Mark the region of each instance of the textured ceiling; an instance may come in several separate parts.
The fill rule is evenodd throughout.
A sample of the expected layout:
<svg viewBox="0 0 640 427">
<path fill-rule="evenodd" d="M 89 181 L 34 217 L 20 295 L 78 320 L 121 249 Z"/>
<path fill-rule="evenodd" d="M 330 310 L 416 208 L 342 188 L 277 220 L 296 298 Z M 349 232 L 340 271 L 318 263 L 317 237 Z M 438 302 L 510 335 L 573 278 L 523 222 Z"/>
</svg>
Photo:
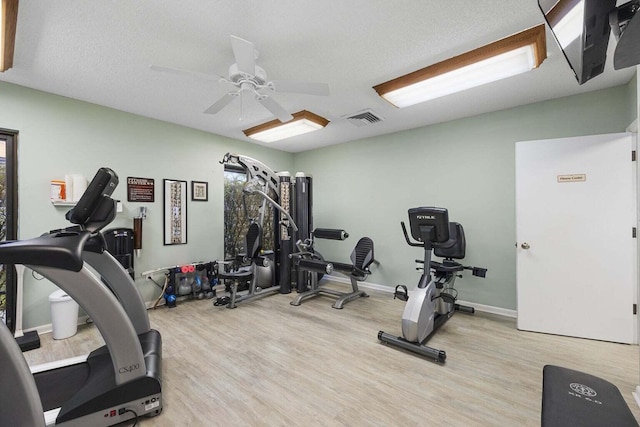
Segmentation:
<svg viewBox="0 0 640 427">
<path fill-rule="evenodd" d="M 305 109 L 327 118 L 332 123 L 320 131 L 269 144 L 273 148 L 295 152 L 336 144 L 627 83 L 636 68 L 614 71 L 609 59 L 605 73 L 580 87 L 547 29 L 548 57 L 540 68 L 525 74 L 400 110 L 378 97 L 372 86 L 507 36 L 544 22 L 535 0 L 485 0 L 481 1 L 385 0 L 274 0 L 270 1 L 154 0 L 119 1 L 111 0 L 21 0 L 19 10 L 14 67 L 0 75 L 0 80 L 266 146 L 245 137 L 242 130 L 274 118 L 270 112 L 251 98 L 235 101 L 215 116 L 202 112 L 231 88 L 215 79 L 150 71 L 150 65 L 178 68 L 203 73 L 225 76 L 234 59 L 229 39 L 232 34 L 253 42 L 259 53 L 257 63 L 266 70 L 269 78 L 328 82 L 331 94 L 327 97 L 279 93 L 272 96 L 291 113 Z M 370 108 L 385 120 L 362 127 L 355 126 L 344 117 Z"/>
</svg>

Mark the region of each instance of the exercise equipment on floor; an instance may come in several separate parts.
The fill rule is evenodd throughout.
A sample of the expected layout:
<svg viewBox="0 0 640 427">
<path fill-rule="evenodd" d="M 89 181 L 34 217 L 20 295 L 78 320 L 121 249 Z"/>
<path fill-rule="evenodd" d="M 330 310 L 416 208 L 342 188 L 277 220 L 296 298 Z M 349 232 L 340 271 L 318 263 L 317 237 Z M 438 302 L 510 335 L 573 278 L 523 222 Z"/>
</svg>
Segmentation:
<svg viewBox="0 0 640 427">
<path fill-rule="evenodd" d="M 227 308 L 236 308 L 238 303 L 246 300 L 268 295 L 279 291 L 279 287 L 272 282 L 275 273 L 274 269 L 273 252 L 269 250 L 266 254 L 262 250 L 262 227 L 255 222 L 250 225 L 246 235 L 245 244 L 246 253 L 239 254 L 234 262 L 225 268 L 226 271 L 218 271 L 218 279 L 230 281 L 229 290 L 230 294 L 228 298 L 217 299 L 213 305 L 222 305 L 225 301 Z M 247 293 L 243 295 L 238 295 L 238 290 L 246 287 Z"/>
<path fill-rule="evenodd" d="M 249 301 L 279 292 L 284 294 L 289 293 L 293 287 L 298 288 L 299 276 L 307 272 L 298 272 L 292 264 L 290 255 L 293 251 L 293 242 L 309 238 L 312 225 L 312 178 L 298 172 L 293 179 L 287 171 L 276 172 L 258 160 L 243 155 L 227 153 L 220 162 L 221 164 L 241 167 L 248 177 L 243 187 L 243 196 L 256 196 L 262 199 L 259 218 L 252 221 L 251 226 L 258 224 L 261 237 L 266 211 L 269 206 L 273 208 L 274 233 L 274 244 L 273 253 L 260 252 L 255 262 L 251 262 L 251 252 L 256 241 L 251 235 L 255 231 L 247 230 L 247 239 L 251 237 L 251 245 L 245 247 L 247 261 L 252 265 L 248 268 L 239 268 L 237 260 L 232 260 L 232 265 L 222 275 L 232 274 L 222 280 L 230 281 L 232 286 L 238 285 L 234 295 L 230 295 L 228 308 L 235 308 L 237 303 Z M 247 286 L 247 292 L 241 295 L 237 292 L 243 285 Z M 253 275 L 249 274 L 245 270 L 253 270 Z"/>
<path fill-rule="evenodd" d="M 473 275 L 484 278 L 487 270 L 483 268 L 462 265 L 456 261 L 465 258 L 466 242 L 463 227 L 458 223 L 449 221 L 447 209 L 434 207 L 419 207 L 408 210 L 411 234 L 416 243 L 410 241 L 404 222 L 400 222 L 406 242 L 411 246 L 422 247 L 424 251 L 424 260 L 415 260 L 423 265 L 423 273 L 417 287 L 409 297 L 406 286 L 396 286 L 394 297 L 406 302 L 402 318 L 402 338 L 379 330 L 378 339 L 383 342 L 430 358 L 444 364 L 447 352 L 423 345 L 452 315 L 456 310 L 465 312 L 470 314 L 474 312 L 473 308 L 456 304 L 457 292 L 454 287 L 455 280 L 463 270 L 471 270 Z M 436 256 L 444 258 L 442 262 L 431 261 L 432 250 Z"/>
<path fill-rule="evenodd" d="M 346 303 L 360 297 L 369 297 L 366 293 L 358 288 L 358 282 L 366 279 L 371 272 L 369 268 L 372 263 L 377 263 L 374 257 L 374 242 L 368 237 L 363 237 L 357 243 L 351 254 L 351 263 L 345 263 L 334 261 L 326 261 L 313 249 L 314 239 L 321 238 L 335 240 L 345 240 L 349 235 L 343 229 L 320 229 L 313 230 L 312 238 L 297 243 L 299 252 L 291 255 L 295 265 L 300 272 L 309 272 L 297 283 L 308 283 L 308 290 L 298 288 L 302 291 L 290 304 L 296 306 L 300 305 L 303 301 L 320 295 L 327 295 L 337 298 L 332 307 L 341 310 Z M 339 272 L 350 278 L 352 288 L 351 292 L 343 292 L 320 285 L 319 280 L 325 273 L 329 275 L 333 272 Z"/>
<path fill-rule="evenodd" d="M 134 263 L 134 230 L 130 228 L 115 228 L 104 231 L 103 234 L 105 240 L 107 251 L 112 254 L 121 265 L 125 268 L 132 278 L 135 278 Z"/>
<path fill-rule="evenodd" d="M 301 294 L 292 304 L 297 305 L 304 299 L 323 293 L 330 294 L 330 290 L 318 287 L 318 279 L 329 269 L 345 274 L 350 278 L 353 292 L 333 294 L 339 298 L 333 306 L 341 309 L 343 304 L 355 298 L 368 296 L 358 289 L 357 281 L 364 280 L 370 274 L 369 267 L 373 261 L 373 242 L 367 238 L 358 243 L 350 264 L 334 262 L 334 268 L 325 264 L 317 265 L 316 261 L 324 259 L 313 247 L 312 178 L 298 171 L 294 178 L 286 171 L 276 173 L 260 161 L 243 155 L 228 153 L 222 159 L 221 164 L 241 167 L 248 177 L 243 187 L 243 195 L 254 195 L 262 198 L 259 218 L 255 219 L 248 230 L 245 248 L 248 265 L 243 268 L 238 266 L 238 260 L 232 261 L 232 266 L 219 274 L 221 280 L 230 282 L 230 297 L 219 297 L 213 305 L 222 305 L 224 301 L 228 301 L 228 308 L 235 308 L 237 303 L 272 294 L 278 291 L 283 294 L 290 293 L 294 289 Z M 274 246 L 273 253 L 266 254 L 260 250 L 259 240 L 262 235 L 255 230 L 261 230 L 264 224 L 265 210 L 269 205 L 274 209 Z M 345 239 L 338 234 L 344 230 L 315 229 L 315 238 Z M 248 287 L 248 293 L 241 295 L 237 292 L 244 286 Z M 271 272 L 271 282 L 265 272 Z M 256 273 L 263 277 L 256 280 Z M 293 255 L 296 248 L 300 251 Z"/>
<path fill-rule="evenodd" d="M 145 305 L 129 274 L 106 249 L 106 243 L 99 231 L 115 218 L 116 202 L 110 197 L 118 182 L 117 175 L 109 169 L 101 168 L 75 207 L 65 216 L 74 226 L 52 231 L 39 237 L 22 241 L 9 241 L 0 245 L 0 263 L 23 264 L 51 281 L 72 297 L 89 316 L 100 331 L 106 345 L 85 356 L 32 367 L 30 372 L 24 359 L 11 335 L 3 331 L 0 335 L 1 358 L 3 362 L 3 379 L 0 383 L 1 408 L 0 413 L 0 425 L 74 425 L 109 426 L 141 417 L 159 415 L 163 408 L 161 386 L 162 341 L 158 331 L 151 329 Z"/>
<path fill-rule="evenodd" d="M 216 296 L 216 287 L 218 283 L 217 273 L 219 268 L 218 261 L 213 260 L 208 262 L 198 262 L 186 264 L 163 267 L 143 272 L 141 276 L 153 282 L 161 291 L 158 297 L 154 303 L 152 308 L 156 308 L 163 299 L 165 300 L 165 305 L 170 308 L 176 307 L 179 299 L 210 299 Z M 160 272 L 164 273 L 164 281 L 162 284 L 155 280 L 153 275 Z"/>
<path fill-rule="evenodd" d="M 613 384 L 601 378 L 582 372 L 554 365 L 546 365 L 543 369 L 542 414 L 541 427 L 562 427 L 569 426 L 594 427 L 606 426 L 627 427 L 637 427 L 638 423 L 626 403 L 618 388 Z"/>
</svg>

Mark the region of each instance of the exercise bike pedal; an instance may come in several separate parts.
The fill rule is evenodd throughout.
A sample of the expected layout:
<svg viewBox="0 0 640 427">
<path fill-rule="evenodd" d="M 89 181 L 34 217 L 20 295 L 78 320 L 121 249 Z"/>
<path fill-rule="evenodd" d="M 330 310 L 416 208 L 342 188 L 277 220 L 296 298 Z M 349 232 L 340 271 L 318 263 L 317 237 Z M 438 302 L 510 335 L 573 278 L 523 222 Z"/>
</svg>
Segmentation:
<svg viewBox="0 0 640 427">
<path fill-rule="evenodd" d="M 407 287 L 403 285 L 397 285 L 394 292 L 394 299 L 398 299 L 405 302 L 409 299 Z"/>
<path fill-rule="evenodd" d="M 455 304 L 457 298 L 454 296 L 445 292 L 442 292 L 439 297 L 443 299 L 446 303 L 453 304 Z"/>
</svg>

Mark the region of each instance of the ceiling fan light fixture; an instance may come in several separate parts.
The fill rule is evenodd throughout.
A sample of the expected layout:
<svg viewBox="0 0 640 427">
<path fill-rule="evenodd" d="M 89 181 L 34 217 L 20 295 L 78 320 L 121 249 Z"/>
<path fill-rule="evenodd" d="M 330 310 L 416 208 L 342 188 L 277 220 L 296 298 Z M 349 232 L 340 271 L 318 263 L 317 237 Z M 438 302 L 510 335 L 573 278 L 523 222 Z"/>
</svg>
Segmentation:
<svg viewBox="0 0 640 427">
<path fill-rule="evenodd" d="M 330 121 L 309 111 L 303 110 L 292 114 L 293 119 L 284 123 L 277 119 L 253 127 L 242 131 L 248 137 L 263 142 L 268 143 L 296 136 L 324 128 Z"/>
<path fill-rule="evenodd" d="M 383 98 L 398 108 L 402 108 L 503 79 L 532 70 L 540 65 L 546 57 L 546 49 L 545 26 L 542 24 L 492 43 L 378 85 L 373 88 Z"/>
</svg>

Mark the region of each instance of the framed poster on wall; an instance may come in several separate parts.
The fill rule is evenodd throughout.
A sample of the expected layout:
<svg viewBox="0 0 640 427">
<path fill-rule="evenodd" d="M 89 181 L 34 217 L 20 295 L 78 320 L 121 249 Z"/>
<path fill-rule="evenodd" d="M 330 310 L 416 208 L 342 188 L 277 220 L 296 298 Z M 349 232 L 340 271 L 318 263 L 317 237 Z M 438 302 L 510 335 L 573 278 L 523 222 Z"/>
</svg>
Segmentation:
<svg viewBox="0 0 640 427">
<path fill-rule="evenodd" d="M 208 183 L 199 181 L 192 181 L 191 183 L 192 201 L 208 201 Z"/>
<path fill-rule="evenodd" d="M 187 181 L 167 179 L 164 179 L 164 208 L 163 212 L 164 228 L 164 245 L 187 244 Z"/>
</svg>

